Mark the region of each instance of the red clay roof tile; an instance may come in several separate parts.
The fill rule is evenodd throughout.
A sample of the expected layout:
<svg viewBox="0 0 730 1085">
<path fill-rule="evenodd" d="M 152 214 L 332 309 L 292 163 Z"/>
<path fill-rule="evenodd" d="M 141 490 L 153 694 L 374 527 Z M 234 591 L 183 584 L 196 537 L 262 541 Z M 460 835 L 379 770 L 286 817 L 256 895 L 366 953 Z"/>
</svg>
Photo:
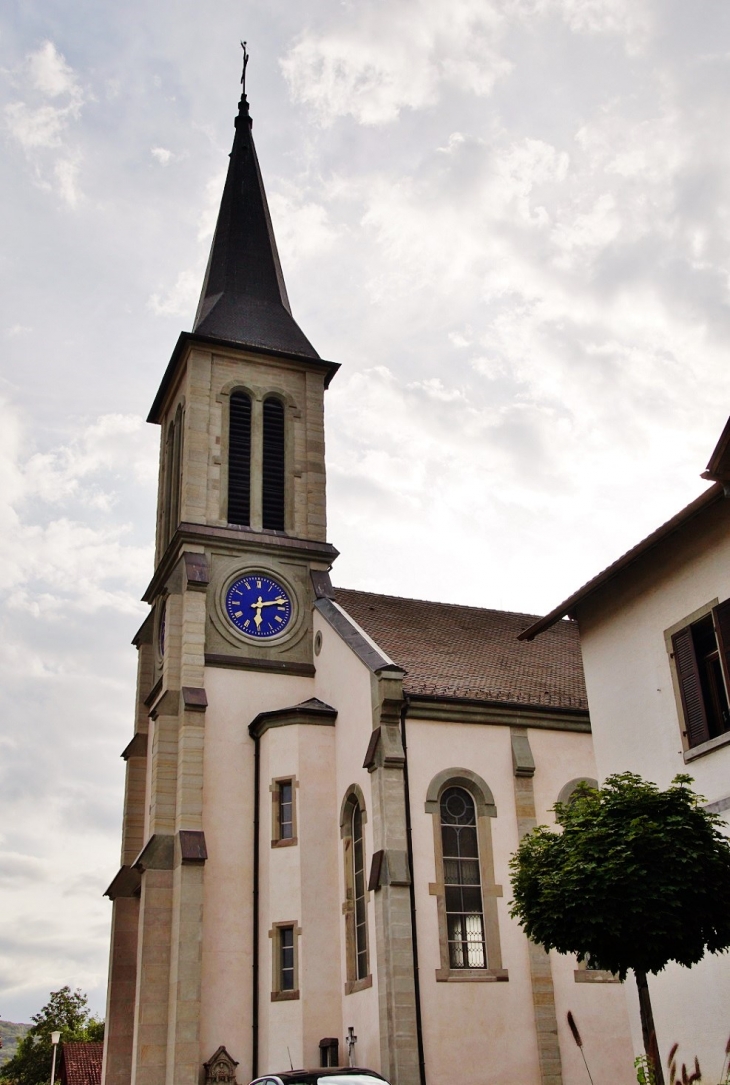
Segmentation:
<svg viewBox="0 0 730 1085">
<path fill-rule="evenodd" d="M 335 599 L 395 663 L 408 672 L 403 685 L 409 694 L 587 710 L 587 703 L 577 626 L 571 621 L 559 621 L 539 640 L 529 643 L 517 641 L 518 634 L 537 620 L 531 615 L 395 597 L 354 590 L 336 588 Z"/>
<path fill-rule="evenodd" d="M 62 1044 L 60 1075 L 63 1085 L 100 1085 L 101 1081 L 103 1053 L 103 1042 L 71 1042 Z"/>
</svg>

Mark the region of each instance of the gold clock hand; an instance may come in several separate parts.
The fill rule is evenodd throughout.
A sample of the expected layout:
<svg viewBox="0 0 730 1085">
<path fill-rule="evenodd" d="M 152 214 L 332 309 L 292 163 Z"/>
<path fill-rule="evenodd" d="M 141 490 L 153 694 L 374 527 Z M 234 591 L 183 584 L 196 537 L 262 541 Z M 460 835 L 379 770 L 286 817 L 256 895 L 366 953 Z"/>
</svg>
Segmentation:
<svg viewBox="0 0 730 1085">
<path fill-rule="evenodd" d="M 282 605 L 286 603 L 285 597 L 280 597 L 276 599 L 259 603 L 251 605 L 261 606 L 278 605 Z"/>
</svg>

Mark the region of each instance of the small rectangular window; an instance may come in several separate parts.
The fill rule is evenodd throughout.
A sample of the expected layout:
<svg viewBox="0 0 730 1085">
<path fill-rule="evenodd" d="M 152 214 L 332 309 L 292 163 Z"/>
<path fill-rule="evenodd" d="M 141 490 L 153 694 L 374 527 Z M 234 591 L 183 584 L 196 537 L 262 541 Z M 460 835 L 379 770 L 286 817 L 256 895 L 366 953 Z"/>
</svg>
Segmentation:
<svg viewBox="0 0 730 1085">
<path fill-rule="evenodd" d="M 272 847 L 284 846 L 297 844 L 296 826 L 296 794 L 297 784 L 295 778 L 289 777 L 273 780 L 270 788 L 272 795 Z"/>
<path fill-rule="evenodd" d="M 279 928 L 279 991 L 294 991 L 294 931 L 293 926 Z"/>
<path fill-rule="evenodd" d="M 272 943 L 272 983 L 271 1002 L 299 999 L 298 980 L 298 940 L 301 935 L 301 929 L 294 920 L 274 924 L 269 933 Z"/>
<path fill-rule="evenodd" d="M 281 782 L 279 789 L 279 838 L 283 840 L 290 840 L 293 836 L 293 786 L 291 781 Z"/>
</svg>

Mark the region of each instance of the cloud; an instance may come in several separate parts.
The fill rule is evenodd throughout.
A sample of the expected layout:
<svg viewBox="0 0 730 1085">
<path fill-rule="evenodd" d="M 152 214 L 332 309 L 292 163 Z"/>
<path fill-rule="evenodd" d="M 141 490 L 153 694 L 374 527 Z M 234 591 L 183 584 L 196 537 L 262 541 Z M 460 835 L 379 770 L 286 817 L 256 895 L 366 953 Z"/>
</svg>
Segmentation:
<svg viewBox="0 0 730 1085">
<path fill-rule="evenodd" d="M 14 74 L 14 82 L 24 94 L 24 98 L 7 104 L 4 109 L 6 129 L 23 150 L 32 168 L 35 182 L 42 187 L 55 191 L 69 206 L 76 207 L 81 197 L 77 181 L 81 157 L 80 150 L 67 142 L 69 126 L 79 119 L 86 97 L 74 72 L 52 42 L 47 40 L 35 51 L 28 54 L 24 62 Z"/>
<path fill-rule="evenodd" d="M 387 6 L 366 2 L 359 6 L 357 18 L 343 18 L 323 33 L 305 31 L 280 64 L 296 100 L 313 106 L 323 124 L 330 124 L 338 117 L 351 116 L 361 123 L 373 125 L 393 122 L 403 109 L 419 109 L 434 103 L 443 84 L 479 95 L 489 95 L 496 82 L 510 71 L 511 63 L 498 52 L 504 21 L 496 5 L 484 0 L 462 0 L 461 4 L 446 6 L 434 0 L 402 0 L 397 4 Z"/>
<path fill-rule="evenodd" d="M 173 286 L 165 292 L 156 292 L 151 295 L 148 301 L 148 308 L 155 316 L 187 316 L 195 307 L 201 290 L 201 275 L 199 269 L 186 269 L 179 273 Z"/>
<path fill-rule="evenodd" d="M 29 430 L 15 407 L 0 399 L 0 552 L 0 715 L 4 721 L 0 765 L 0 909 L 4 917 L 0 945 L 0 991 L 16 1018 L 43 1004 L 50 989 L 67 982 L 92 992 L 98 1006 L 105 979 L 109 910 L 101 895 L 113 872 L 118 843 L 121 772 L 117 755 L 126 742 L 132 717 L 134 652 L 128 647 L 131 634 L 146 613 L 138 595 L 153 565 L 149 540 L 138 541 L 128 518 L 130 500 L 154 493 L 158 434 L 135 416 L 110 413 L 88 423 L 46 451 L 32 451 Z"/>
<path fill-rule="evenodd" d="M 173 157 L 172 151 L 162 147 L 155 147 L 151 149 L 152 156 L 163 166 L 167 166 Z"/>
</svg>

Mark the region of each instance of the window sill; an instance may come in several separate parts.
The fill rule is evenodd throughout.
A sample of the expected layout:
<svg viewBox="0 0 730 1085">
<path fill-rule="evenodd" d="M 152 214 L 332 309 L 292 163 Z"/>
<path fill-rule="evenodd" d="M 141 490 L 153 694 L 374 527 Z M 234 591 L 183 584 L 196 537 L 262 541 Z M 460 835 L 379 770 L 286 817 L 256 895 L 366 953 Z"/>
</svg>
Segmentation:
<svg viewBox="0 0 730 1085">
<path fill-rule="evenodd" d="M 437 982 L 505 982 L 509 980 L 508 969 L 462 969 L 438 968 L 435 973 Z"/>
<path fill-rule="evenodd" d="M 361 979 L 352 981 L 347 981 L 345 984 L 345 995 L 353 994 L 372 987 L 372 975 L 369 975 Z"/>
<path fill-rule="evenodd" d="M 271 1002 L 278 1002 L 294 1000 L 298 1000 L 300 997 L 300 993 L 297 989 L 292 991 L 287 991 L 271 992 Z"/>
<path fill-rule="evenodd" d="M 730 730 L 694 747 L 684 751 L 684 761 L 687 763 L 692 761 L 711 752 L 720 747 L 730 744 Z"/>
<path fill-rule="evenodd" d="M 292 837 L 293 838 L 280 839 L 271 841 L 271 848 L 281 848 L 291 846 L 296 846 L 298 843 L 298 838 Z"/>
<path fill-rule="evenodd" d="M 620 983 L 621 981 L 617 975 L 608 971 L 592 969 L 576 969 L 574 972 L 574 978 L 575 982 L 584 983 Z"/>
</svg>

